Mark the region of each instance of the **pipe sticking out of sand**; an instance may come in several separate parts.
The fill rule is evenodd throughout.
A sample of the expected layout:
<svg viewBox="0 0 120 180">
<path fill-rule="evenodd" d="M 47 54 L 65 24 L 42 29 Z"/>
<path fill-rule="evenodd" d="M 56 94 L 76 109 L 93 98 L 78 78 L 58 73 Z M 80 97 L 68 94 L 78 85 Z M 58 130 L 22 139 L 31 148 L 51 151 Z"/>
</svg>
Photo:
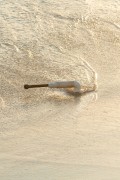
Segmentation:
<svg viewBox="0 0 120 180">
<path fill-rule="evenodd" d="M 80 86 L 79 82 L 75 81 L 55 81 L 57 82 L 53 82 L 46 84 L 35 85 L 31 85 L 25 84 L 24 87 L 25 89 L 34 88 L 42 87 L 57 88 L 74 88 L 74 92 L 76 93 L 80 93 Z"/>
<path fill-rule="evenodd" d="M 48 87 L 48 84 L 43 84 L 35 85 L 31 85 L 25 84 L 24 87 L 24 89 L 35 88 L 44 87 Z"/>
</svg>

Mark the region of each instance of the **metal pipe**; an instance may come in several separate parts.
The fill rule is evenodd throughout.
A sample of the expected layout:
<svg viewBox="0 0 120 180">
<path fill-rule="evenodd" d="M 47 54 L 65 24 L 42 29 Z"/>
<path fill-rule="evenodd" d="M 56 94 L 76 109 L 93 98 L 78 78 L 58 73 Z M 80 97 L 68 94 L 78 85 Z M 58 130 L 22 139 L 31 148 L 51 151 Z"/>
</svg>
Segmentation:
<svg viewBox="0 0 120 180">
<path fill-rule="evenodd" d="M 75 81 L 55 81 L 57 82 L 53 82 L 46 84 L 35 85 L 31 85 L 25 84 L 24 87 L 25 89 L 34 88 L 42 87 L 57 88 L 74 88 L 74 92 L 77 93 L 79 92 L 80 94 L 80 86 L 79 82 Z"/>
<path fill-rule="evenodd" d="M 31 85 L 25 84 L 24 87 L 24 89 L 34 88 L 43 87 L 48 87 L 48 84 L 44 84 L 36 85 Z"/>
</svg>

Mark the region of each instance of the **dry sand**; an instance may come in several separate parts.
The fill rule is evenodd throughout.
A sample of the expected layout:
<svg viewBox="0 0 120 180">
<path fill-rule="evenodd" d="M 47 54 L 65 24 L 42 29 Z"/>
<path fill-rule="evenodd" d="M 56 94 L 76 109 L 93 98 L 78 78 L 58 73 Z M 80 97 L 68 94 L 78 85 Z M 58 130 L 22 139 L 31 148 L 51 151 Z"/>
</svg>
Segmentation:
<svg viewBox="0 0 120 180">
<path fill-rule="evenodd" d="M 23 0 L 19 1 L 9 0 L 0 0 L 0 85 L 1 83 L 0 93 L 0 180 L 7 180 L 79 180 L 120 180 L 120 86 L 120 0 L 83 0 L 79 1 L 75 0 L 70 1 L 66 0 L 37 0 L 33 1 Z M 98 74 L 98 92 L 87 93 L 79 97 L 72 96 L 63 91 L 47 89 L 48 88 L 24 90 L 23 87 L 24 83 L 46 83 L 55 80 L 77 80 L 84 84 L 94 87 L 94 71 L 88 68 L 85 62 L 89 63 L 95 70 Z"/>
</svg>

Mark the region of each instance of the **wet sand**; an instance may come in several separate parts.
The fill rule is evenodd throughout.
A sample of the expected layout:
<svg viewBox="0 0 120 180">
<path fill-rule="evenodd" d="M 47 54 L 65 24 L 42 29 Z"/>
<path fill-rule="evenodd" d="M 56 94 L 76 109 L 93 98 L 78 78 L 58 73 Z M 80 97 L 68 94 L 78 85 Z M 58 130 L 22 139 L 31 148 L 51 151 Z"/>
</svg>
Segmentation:
<svg viewBox="0 0 120 180">
<path fill-rule="evenodd" d="M 41 179 L 56 180 L 63 179 L 100 180 L 104 179 L 113 180 L 120 180 L 120 143 L 119 139 L 120 135 L 120 78 L 119 80 L 120 72 L 120 19 L 120 5 L 119 1 L 99 1 L 92 0 L 80 1 L 39 1 L 31 2 L 25 1 L 15 2 L 11 1 L 0 1 L 0 7 L 1 11 L 0 16 L 1 22 L 0 35 L 1 39 L 0 54 L 0 81 L 1 85 L 0 94 L 0 155 L 0 179 L 5 180 Z M 52 90 L 47 88 L 24 90 L 23 87 L 24 83 L 44 83 L 55 80 L 77 80 L 84 84 L 93 86 L 94 82 L 94 71 L 88 69 L 84 61 L 91 65 L 98 75 L 98 91 L 84 94 L 78 97 L 70 95 L 64 91 Z"/>
</svg>

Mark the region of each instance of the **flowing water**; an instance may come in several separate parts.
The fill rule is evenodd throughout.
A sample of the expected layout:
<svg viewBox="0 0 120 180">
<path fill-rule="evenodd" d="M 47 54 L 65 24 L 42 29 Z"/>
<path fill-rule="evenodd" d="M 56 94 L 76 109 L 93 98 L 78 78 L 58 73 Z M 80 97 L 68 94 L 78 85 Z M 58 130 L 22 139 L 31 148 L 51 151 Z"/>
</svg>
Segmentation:
<svg viewBox="0 0 120 180">
<path fill-rule="evenodd" d="M 120 5 L 120 0 L 97 1 L 93 0 L 75 0 L 71 1 L 65 0 L 37 0 L 33 1 L 23 0 L 19 1 L 15 0 L 0 0 L 0 103 L 0 179 L 4 180 L 23 179 L 47 179 L 52 180 L 65 179 L 74 180 L 84 179 L 88 180 L 101 179 L 120 180 L 120 144 L 119 140 L 120 134 L 120 115 L 119 111 L 120 107 L 120 81 L 119 77 L 120 73 Z M 68 93 L 64 90 L 54 89 L 54 90 L 46 88 L 24 90 L 24 84 L 28 84 L 47 83 L 58 80 L 76 80 L 78 81 L 89 90 L 94 90 L 96 83 L 96 71 L 98 75 L 98 91 L 86 93 L 80 96 L 74 96 Z"/>
</svg>

